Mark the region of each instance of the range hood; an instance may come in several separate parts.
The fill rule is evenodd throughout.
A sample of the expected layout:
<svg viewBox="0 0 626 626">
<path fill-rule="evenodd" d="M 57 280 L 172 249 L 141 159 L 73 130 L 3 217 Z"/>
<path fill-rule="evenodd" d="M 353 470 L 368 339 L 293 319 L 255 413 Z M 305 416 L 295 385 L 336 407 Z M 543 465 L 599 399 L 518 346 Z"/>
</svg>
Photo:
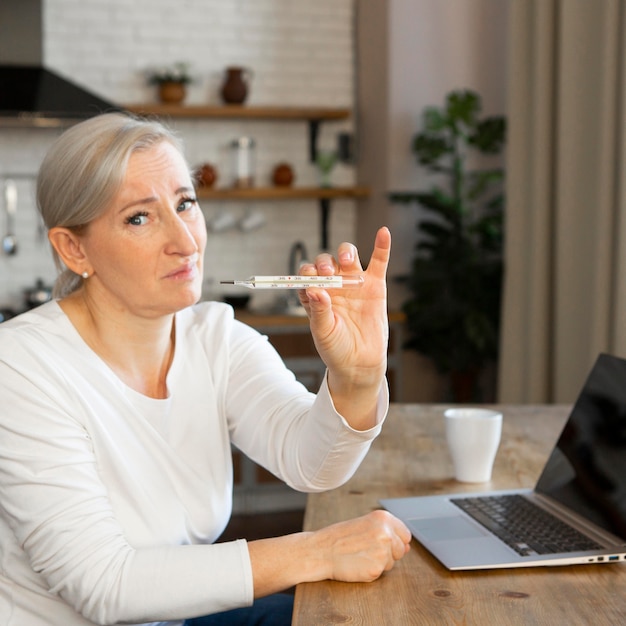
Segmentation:
<svg viewBox="0 0 626 626">
<path fill-rule="evenodd" d="M 44 67 L 31 65 L 0 65 L 0 125 L 28 125 L 49 126 L 64 125 L 105 112 L 119 111 L 120 108 Z"/>
<path fill-rule="evenodd" d="M 54 72 L 43 61 L 43 13 L 42 0 L 0 0 L 0 126 L 27 125 L 50 126 L 67 125 L 103 112 L 120 111 L 118 107 Z"/>
</svg>

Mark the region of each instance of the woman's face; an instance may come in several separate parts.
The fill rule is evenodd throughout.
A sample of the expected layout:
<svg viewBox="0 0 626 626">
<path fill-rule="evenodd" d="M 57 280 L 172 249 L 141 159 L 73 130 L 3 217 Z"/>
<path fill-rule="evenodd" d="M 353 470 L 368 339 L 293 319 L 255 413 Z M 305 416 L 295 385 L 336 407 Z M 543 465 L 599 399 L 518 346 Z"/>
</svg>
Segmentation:
<svg viewBox="0 0 626 626">
<path fill-rule="evenodd" d="M 197 201 L 186 163 L 176 148 L 165 140 L 147 150 L 134 152 L 130 158 L 121 189 L 108 209 L 99 217 L 90 223 L 81 237 L 84 251 L 93 273 L 86 282 L 89 295 L 99 299 L 103 298 L 118 311 L 153 317 L 174 312 L 197 302 L 201 295 L 203 255 L 206 243 L 206 229 L 204 217 Z"/>
</svg>

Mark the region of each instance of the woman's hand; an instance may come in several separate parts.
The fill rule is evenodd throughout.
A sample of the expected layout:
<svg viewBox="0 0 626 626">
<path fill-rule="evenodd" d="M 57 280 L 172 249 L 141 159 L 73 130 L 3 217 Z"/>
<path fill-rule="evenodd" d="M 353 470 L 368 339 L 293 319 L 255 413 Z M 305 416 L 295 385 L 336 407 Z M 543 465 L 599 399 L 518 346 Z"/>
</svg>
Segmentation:
<svg viewBox="0 0 626 626">
<path fill-rule="evenodd" d="M 325 578 L 347 582 L 370 582 L 379 578 L 382 573 L 391 569 L 410 549 L 411 533 L 403 522 L 384 510 L 376 510 L 364 516 L 351 520 L 334 524 L 317 532 L 314 538 L 318 543 L 320 554 L 329 570 Z"/>
<path fill-rule="evenodd" d="M 391 237 L 388 228 L 381 228 L 377 233 L 373 252 L 367 270 L 363 271 L 356 247 L 349 243 L 343 243 L 338 247 L 337 260 L 329 254 L 319 255 L 313 264 L 304 264 L 299 272 L 304 275 L 364 274 L 364 283 L 361 287 L 329 290 L 312 288 L 299 292 L 300 299 L 310 319 L 310 327 L 316 347 L 329 372 L 328 383 L 336 408 L 354 428 L 365 429 L 373 426 L 372 416 L 387 366 L 388 326 L 386 288 L 386 273 L 390 255 Z M 352 421 L 352 413 L 357 421 Z"/>
<path fill-rule="evenodd" d="M 338 523 L 314 532 L 298 533 L 281 537 L 250 542 L 249 547 L 253 573 L 255 598 L 280 591 L 299 583 L 319 581 L 328 579 L 347 582 L 372 582 L 393 567 L 410 549 L 411 533 L 404 523 L 385 510 L 377 510 L 358 518 Z"/>
</svg>

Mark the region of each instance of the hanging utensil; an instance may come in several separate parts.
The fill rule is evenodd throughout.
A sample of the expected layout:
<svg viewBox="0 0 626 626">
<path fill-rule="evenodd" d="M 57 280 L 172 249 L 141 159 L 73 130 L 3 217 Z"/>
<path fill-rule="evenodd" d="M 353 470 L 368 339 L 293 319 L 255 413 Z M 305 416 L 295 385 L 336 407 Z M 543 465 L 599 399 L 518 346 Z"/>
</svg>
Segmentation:
<svg viewBox="0 0 626 626">
<path fill-rule="evenodd" d="M 4 189 L 5 197 L 6 227 L 7 231 L 2 240 L 2 248 L 5 254 L 10 256 L 16 254 L 17 250 L 17 239 L 15 233 L 15 218 L 17 210 L 17 186 L 13 180 L 6 180 Z"/>
</svg>

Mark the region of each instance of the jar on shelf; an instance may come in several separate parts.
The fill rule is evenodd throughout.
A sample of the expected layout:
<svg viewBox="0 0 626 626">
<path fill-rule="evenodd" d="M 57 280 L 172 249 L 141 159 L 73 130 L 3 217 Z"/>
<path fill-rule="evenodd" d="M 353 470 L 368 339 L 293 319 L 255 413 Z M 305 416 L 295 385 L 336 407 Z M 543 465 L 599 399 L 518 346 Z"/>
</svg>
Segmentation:
<svg viewBox="0 0 626 626">
<path fill-rule="evenodd" d="M 231 148 L 233 155 L 233 186 L 239 188 L 249 188 L 254 186 L 255 154 L 255 140 L 249 137 L 241 137 L 231 142 Z"/>
<path fill-rule="evenodd" d="M 274 167 L 272 174 L 272 181 L 275 186 L 284 187 L 290 187 L 293 183 L 295 177 L 293 168 L 290 164 L 282 162 Z"/>
<path fill-rule="evenodd" d="M 218 178 L 218 173 L 216 168 L 210 163 L 202 163 L 196 170 L 196 178 L 198 186 L 210 188 L 214 186 Z"/>
<path fill-rule="evenodd" d="M 248 94 L 248 87 L 252 72 L 246 68 L 240 67 L 229 67 L 225 69 L 224 77 L 220 93 L 225 104 L 242 104 L 246 101 Z"/>
</svg>

